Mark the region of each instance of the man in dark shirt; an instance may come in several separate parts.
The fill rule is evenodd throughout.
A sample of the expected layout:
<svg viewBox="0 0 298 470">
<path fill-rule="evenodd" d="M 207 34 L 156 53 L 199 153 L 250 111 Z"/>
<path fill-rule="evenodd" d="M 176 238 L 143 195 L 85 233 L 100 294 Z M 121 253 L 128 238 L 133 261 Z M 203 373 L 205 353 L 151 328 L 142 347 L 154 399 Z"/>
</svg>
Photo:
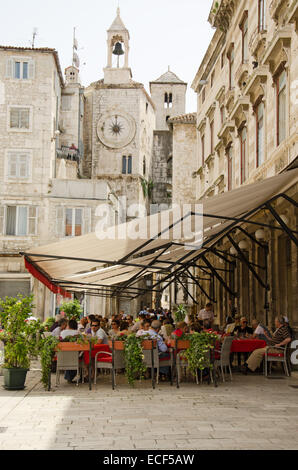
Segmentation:
<svg viewBox="0 0 298 470">
<path fill-rule="evenodd" d="M 248 337 L 253 334 L 253 330 L 252 328 L 248 326 L 248 322 L 245 316 L 240 319 L 240 325 L 235 327 L 234 331 L 234 335 L 236 335 L 239 337 Z"/>
<path fill-rule="evenodd" d="M 267 349 L 269 353 L 278 353 L 282 352 L 274 347 L 282 347 L 287 345 L 291 340 L 291 334 L 289 328 L 285 322 L 283 317 L 276 317 L 275 322 L 276 330 L 273 335 L 272 338 L 268 338 L 268 346 L 264 348 L 256 349 L 249 357 L 247 361 L 244 365 L 243 373 L 246 374 L 249 370 L 254 372 L 261 364 L 264 355 Z"/>
</svg>

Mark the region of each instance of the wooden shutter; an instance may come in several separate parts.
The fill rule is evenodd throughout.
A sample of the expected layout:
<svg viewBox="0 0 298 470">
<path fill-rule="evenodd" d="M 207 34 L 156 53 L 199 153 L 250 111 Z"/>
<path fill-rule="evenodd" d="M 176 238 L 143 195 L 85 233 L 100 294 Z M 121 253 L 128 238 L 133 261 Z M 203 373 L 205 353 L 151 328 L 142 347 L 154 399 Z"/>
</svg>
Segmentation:
<svg viewBox="0 0 298 470">
<path fill-rule="evenodd" d="M 34 60 L 30 60 L 28 66 L 28 78 L 31 79 L 31 80 L 35 78 L 35 62 Z"/>
<path fill-rule="evenodd" d="M 11 108 L 10 111 L 10 128 L 19 128 L 19 113 L 20 109 L 18 108 Z"/>
<path fill-rule="evenodd" d="M 13 76 L 13 66 L 14 62 L 11 58 L 7 60 L 6 65 L 6 78 L 12 78 Z"/>
<path fill-rule="evenodd" d="M 91 233 L 91 208 L 87 208 L 89 207 L 85 208 L 84 209 L 84 226 L 83 228 L 84 232 L 82 233 L 86 234 Z"/>
<path fill-rule="evenodd" d="M 57 207 L 56 210 L 56 235 L 59 237 L 64 237 L 65 233 L 64 212 L 64 208 L 62 207 Z"/>
<path fill-rule="evenodd" d="M 22 129 L 29 129 L 30 117 L 30 112 L 29 108 L 23 108 L 19 109 L 20 116 L 19 119 L 19 127 Z"/>
<path fill-rule="evenodd" d="M 38 211 L 38 207 L 34 206 L 27 208 L 29 209 L 28 218 L 28 235 L 36 235 L 37 233 L 37 229 Z"/>
<path fill-rule="evenodd" d="M 13 153 L 9 153 L 8 156 L 8 176 L 16 178 L 18 176 L 17 174 L 17 170 L 18 158 L 17 154 Z"/>
<path fill-rule="evenodd" d="M 29 174 L 29 156 L 26 154 L 20 154 L 18 158 L 18 169 L 19 177 L 22 178 L 28 178 Z"/>
</svg>

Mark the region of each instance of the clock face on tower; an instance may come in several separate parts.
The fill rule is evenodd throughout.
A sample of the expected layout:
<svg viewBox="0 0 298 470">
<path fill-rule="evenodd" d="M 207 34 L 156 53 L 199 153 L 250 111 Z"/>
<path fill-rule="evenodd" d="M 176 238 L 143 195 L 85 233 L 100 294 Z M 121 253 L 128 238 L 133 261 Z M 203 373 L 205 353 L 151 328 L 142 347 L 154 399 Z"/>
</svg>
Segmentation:
<svg viewBox="0 0 298 470">
<path fill-rule="evenodd" d="M 97 132 L 99 140 L 106 146 L 110 148 L 117 149 L 122 148 L 126 146 L 132 141 L 135 136 L 136 130 L 136 126 L 135 121 L 132 116 L 122 111 L 113 111 L 107 113 L 100 118 L 97 125 Z"/>
</svg>

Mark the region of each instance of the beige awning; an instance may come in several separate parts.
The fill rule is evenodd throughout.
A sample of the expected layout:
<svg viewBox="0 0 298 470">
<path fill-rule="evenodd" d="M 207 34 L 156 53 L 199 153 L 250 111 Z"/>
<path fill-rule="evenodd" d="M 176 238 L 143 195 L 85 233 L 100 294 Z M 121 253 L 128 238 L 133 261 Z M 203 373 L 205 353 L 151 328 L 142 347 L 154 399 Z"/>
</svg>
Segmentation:
<svg viewBox="0 0 298 470">
<path fill-rule="evenodd" d="M 164 269 L 171 269 L 173 263 L 184 263 L 195 257 L 200 251 L 199 245 L 191 251 L 184 246 L 186 242 L 190 245 L 199 240 L 204 241 L 204 249 L 217 242 L 218 237 L 230 229 L 231 225 L 243 222 L 239 218 L 251 217 L 256 212 L 268 201 L 279 194 L 284 193 L 298 182 L 298 169 L 294 169 L 283 174 L 215 196 L 187 207 L 183 214 L 193 212 L 191 216 L 183 220 L 191 220 L 191 229 L 194 233 L 196 225 L 201 218 L 202 207 L 199 206 L 203 203 L 203 232 L 197 232 L 190 238 L 186 240 L 183 228 L 182 216 L 171 210 L 141 219 L 135 220 L 117 227 L 110 227 L 105 234 L 106 239 L 100 240 L 97 234 L 93 233 L 32 249 L 25 254 L 26 260 L 31 263 L 51 281 L 65 284 L 68 280 L 86 285 L 99 284 L 105 286 L 110 286 L 125 282 L 137 275 L 144 275 Z M 143 226 L 143 232 L 140 239 L 130 239 L 131 234 Z M 167 230 L 174 223 L 175 227 Z M 128 236 L 122 239 L 123 233 Z M 114 266 L 107 267 L 110 263 Z M 176 235 L 181 232 L 182 236 Z M 45 256 L 54 257 L 49 259 Z"/>
</svg>

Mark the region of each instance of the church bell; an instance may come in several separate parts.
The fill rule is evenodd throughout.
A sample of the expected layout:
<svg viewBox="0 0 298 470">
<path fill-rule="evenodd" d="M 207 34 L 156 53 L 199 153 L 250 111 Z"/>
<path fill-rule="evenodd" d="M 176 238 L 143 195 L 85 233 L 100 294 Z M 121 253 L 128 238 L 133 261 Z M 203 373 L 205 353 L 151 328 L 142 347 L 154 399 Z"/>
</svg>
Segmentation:
<svg viewBox="0 0 298 470">
<path fill-rule="evenodd" d="M 113 51 L 113 54 L 119 56 L 124 54 L 123 47 L 122 49 L 122 44 L 119 42 L 118 41 L 115 45 L 115 47 Z"/>
</svg>

